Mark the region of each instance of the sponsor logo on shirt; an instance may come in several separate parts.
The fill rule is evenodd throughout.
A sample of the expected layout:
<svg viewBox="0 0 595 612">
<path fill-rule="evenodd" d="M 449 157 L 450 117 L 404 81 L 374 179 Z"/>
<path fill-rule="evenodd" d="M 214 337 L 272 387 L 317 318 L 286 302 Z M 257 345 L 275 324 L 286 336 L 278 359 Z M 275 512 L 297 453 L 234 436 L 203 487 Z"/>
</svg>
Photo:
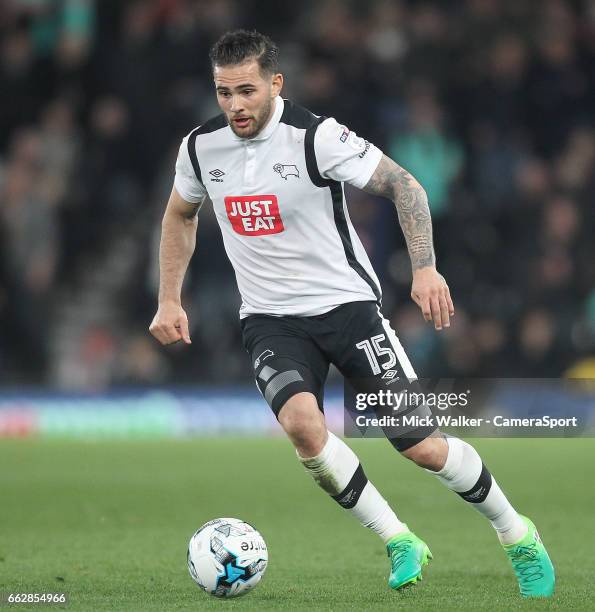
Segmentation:
<svg viewBox="0 0 595 612">
<path fill-rule="evenodd" d="M 348 137 L 349 137 L 350 131 L 347 127 L 343 127 L 343 131 L 340 137 L 340 141 L 343 143 L 345 143 Z"/>
<path fill-rule="evenodd" d="M 226 196 L 224 200 L 227 214 L 233 228 L 236 233 L 247 236 L 257 236 L 280 233 L 284 231 L 284 227 L 279 210 L 277 197 L 273 195 L 255 195 L 251 196 Z"/>
<path fill-rule="evenodd" d="M 281 177 L 287 180 L 289 176 L 294 176 L 299 178 L 299 171 L 296 165 L 290 165 L 277 163 L 273 166 L 273 170 L 281 175 Z"/>
</svg>

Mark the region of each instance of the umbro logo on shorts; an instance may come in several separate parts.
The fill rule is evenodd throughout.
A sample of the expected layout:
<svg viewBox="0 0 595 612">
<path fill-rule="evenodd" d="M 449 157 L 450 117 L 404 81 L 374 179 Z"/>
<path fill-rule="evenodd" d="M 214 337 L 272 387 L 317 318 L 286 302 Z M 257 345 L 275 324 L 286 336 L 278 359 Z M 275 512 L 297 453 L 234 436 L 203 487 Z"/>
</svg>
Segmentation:
<svg viewBox="0 0 595 612">
<path fill-rule="evenodd" d="M 226 196 L 224 200 L 227 214 L 233 228 L 236 233 L 247 236 L 259 236 L 283 232 L 285 228 L 280 215 L 277 197 L 273 195 L 255 195 L 253 196 Z"/>
<path fill-rule="evenodd" d="M 387 386 L 393 385 L 391 384 L 396 383 L 400 380 L 400 377 L 397 370 L 388 370 L 388 371 L 384 373 L 381 377 L 382 381 L 383 379 L 385 384 Z"/>
</svg>

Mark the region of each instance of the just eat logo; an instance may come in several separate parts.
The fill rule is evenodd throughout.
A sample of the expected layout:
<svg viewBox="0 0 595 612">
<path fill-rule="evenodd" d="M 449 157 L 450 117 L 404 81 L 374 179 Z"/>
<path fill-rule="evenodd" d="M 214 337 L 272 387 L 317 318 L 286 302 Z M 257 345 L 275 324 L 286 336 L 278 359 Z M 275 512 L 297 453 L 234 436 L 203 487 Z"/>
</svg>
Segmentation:
<svg viewBox="0 0 595 612">
<path fill-rule="evenodd" d="M 284 231 L 284 226 L 279 212 L 278 201 L 276 195 L 256 195 L 252 196 L 225 196 L 225 206 L 228 217 L 235 232 L 242 235 L 255 236 L 280 233 Z"/>
</svg>

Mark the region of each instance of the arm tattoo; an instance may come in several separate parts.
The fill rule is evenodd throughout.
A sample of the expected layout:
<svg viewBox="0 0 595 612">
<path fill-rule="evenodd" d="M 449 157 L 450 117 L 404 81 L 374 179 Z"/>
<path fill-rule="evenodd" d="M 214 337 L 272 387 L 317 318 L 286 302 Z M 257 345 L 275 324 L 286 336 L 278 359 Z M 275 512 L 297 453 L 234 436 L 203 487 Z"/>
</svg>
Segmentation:
<svg viewBox="0 0 595 612">
<path fill-rule="evenodd" d="M 395 204 L 399 220 L 408 248 L 413 270 L 424 267 L 435 265 L 435 258 L 433 246 L 431 218 L 425 191 L 413 176 L 385 155 L 384 155 L 372 177 L 364 188 L 367 193 L 385 197 L 392 200 Z"/>
</svg>

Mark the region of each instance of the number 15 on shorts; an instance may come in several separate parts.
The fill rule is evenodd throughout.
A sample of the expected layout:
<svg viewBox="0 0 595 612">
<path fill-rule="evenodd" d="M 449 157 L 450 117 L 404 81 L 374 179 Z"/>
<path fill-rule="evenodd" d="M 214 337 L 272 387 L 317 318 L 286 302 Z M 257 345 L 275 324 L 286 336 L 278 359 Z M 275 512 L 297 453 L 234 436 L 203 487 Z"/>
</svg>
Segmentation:
<svg viewBox="0 0 595 612">
<path fill-rule="evenodd" d="M 364 351 L 370 365 L 373 375 L 380 374 L 382 370 L 388 370 L 393 368 L 397 363 L 395 352 L 390 346 L 386 347 L 381 344 L 387 340 L 385 334 L 379 334 L 357 343 L 356 348 Z M 378 360 L 385 358 L 383 362 Z"/>
</svg>

